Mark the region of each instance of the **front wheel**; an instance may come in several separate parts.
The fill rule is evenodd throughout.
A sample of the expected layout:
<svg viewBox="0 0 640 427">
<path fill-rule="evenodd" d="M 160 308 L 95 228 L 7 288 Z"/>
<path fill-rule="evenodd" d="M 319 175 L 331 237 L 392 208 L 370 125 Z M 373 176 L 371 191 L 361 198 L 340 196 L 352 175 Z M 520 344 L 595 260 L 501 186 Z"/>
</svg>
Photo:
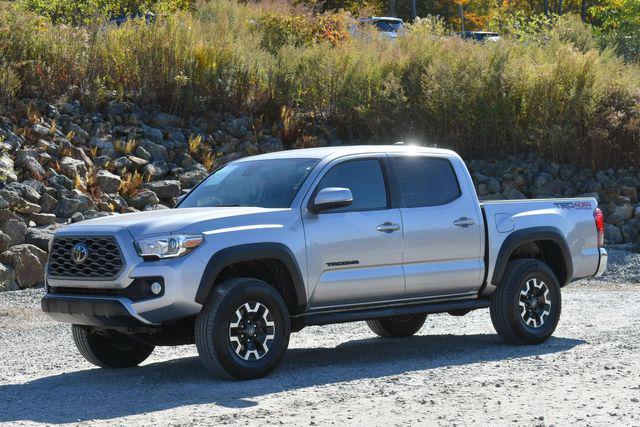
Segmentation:
<svg viewBox="0 0 640 427">
<path fill-rule="evenodd" d="M 559 283 L 553 271 L 543 262 L 533 259 L 518 259 L 508 262 L 503 281 L 497 288 L 492 298 L 490 312 L 493 325 L 500 336 L 507 342 L 513 344 L 539 344 L 548 339 L 553 333 L 559 321 L 561 310 L 561 295 Z"/>
<path fill-rule="evenodd" d="M 113 331 L 92 331 L 91 329 L 78 325 L 73 325 L 72 330 L 73 338 L 77 348 L 84 358 L 91 363 L 97 366 L 105 368 L 120 368 L 133 367 L 138 365 L 148 358 L 153 351 L 155 347 L 151 345 L 138 340 L 130 336 Z"/>
<path fill-rule="evenodd" d="M 266 376 L 278 366 L 284 355 L 288 346 L 290 331 L 290 321 L 286 304 L 277 290 L 264 281 L 250 278 L 237 278 L 224 281 L 213 289 L 197 318 L 195 332 L 196 346 L 202 362 L 209 371 L 218 376 L 234 379 L 254 379 Z"/>
<path fill-rule="evenodd" d="M 372 331 L 381 337 L 390 338 L 408 337 L 413 335 L 420 330 L 425 322 L 427 315 L 425 314 L 421 314 L 419 315 L 413 315 L 385 318 L 381 319 L 367 320 L 366 323 Z"/>
</svg>

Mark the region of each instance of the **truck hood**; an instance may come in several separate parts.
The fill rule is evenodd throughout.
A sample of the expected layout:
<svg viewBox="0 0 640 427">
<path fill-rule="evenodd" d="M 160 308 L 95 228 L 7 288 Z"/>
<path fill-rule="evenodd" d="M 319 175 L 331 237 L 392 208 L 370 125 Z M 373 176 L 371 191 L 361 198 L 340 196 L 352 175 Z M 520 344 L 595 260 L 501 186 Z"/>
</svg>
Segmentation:
<svg viewBox="0 0 640 427">
<path fill-rule="evenodd" d="M 277 224 L 292 213 L 292 209 L 280 209 L 249 207 L 212 207 L 208 208 L 186 208 L 149 211 L 110 216 L 83 221 L 69 226 L 64 229 L 65 233 L 83 232 L 89 229 L 96 231 L 101 229 L 110 230 L 125 228 L 135 238 L 147 236 L 176 233 L 201 233 L 223 228 L 264 223 L 266 221 Z"/>
</svg>

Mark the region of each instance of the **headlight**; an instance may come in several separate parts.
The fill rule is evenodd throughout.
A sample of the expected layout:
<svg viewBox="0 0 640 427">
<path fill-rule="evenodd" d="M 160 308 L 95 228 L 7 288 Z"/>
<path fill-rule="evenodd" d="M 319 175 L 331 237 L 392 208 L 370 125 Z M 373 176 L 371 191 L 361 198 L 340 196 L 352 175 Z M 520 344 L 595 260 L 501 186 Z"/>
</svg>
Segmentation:
<svg viewBox="0 0 640 427">
<path fill-rule="evenodd" d="M 135 246 L 138 254 L 142 257 L 169 258 L 183 256 L 198 246 L 203 242 L 203 236 L 198 234 L 177 234 L 175 235 L 159 236 L 142 239 L 135 242 Z"/>
</svg>

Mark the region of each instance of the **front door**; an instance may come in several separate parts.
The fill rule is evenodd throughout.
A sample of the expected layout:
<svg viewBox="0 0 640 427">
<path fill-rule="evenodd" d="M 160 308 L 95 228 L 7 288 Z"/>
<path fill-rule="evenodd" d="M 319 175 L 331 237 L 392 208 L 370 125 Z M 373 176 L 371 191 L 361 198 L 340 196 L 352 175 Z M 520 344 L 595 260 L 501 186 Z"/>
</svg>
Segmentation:
<svg viewBox="0 0 640 427">
<path fill-rule="evenodd" d="M 303 208 L 303 218 L 306 237 L 309 281 L 311 285 L 309 305 L 311 309 L 317 309 L 349 305 L 362 305 L 387 301 L 402 298 L 405 291 L 404 276 L 402 268 L 402 223 L 399 209 L 392 208 L 384 169 L 383 156 L 368 155 L 339 160 L 334 162 L 319 180 L 310 198 L 323 188 L 332 187 L 350 188 L 353 196 L 352 206 L 313 214 Z"/>
</svg>

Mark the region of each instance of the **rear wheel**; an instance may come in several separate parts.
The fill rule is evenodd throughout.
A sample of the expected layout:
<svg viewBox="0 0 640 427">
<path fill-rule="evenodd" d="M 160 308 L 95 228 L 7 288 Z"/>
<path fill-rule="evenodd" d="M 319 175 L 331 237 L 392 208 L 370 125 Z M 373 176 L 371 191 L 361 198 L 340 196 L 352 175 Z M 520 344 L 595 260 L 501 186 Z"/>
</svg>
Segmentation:
<svg viewBox="0 0 640 427">
<path fill-rule="evenodd" d="M 278 366 L 288 346 L 290 330 L 290 320 L 286 305 L 281 295 L 274 288 L 264 281 L 250 278 L 238 278 L 224 281 L 212 291 L 197 318 L 195 333 L 197 349 L 203 364 L 211 372 L 217 376 L 238 379 L 251 379 L 265 377 Z"/>
<path fill-rule="evenodd" d="M 138 365 L 148 358 L 155 348 L 154 346 L 137 340 L 130 336 L 113 331 L 93 331 L 88 328 L 78 325 L 73 325 L 72 328 L 73 339 L 79 351 L 86 360 L 97 366 L 105 368 L 120 368 L 133 367 Z"/>
<path fill-rule="evenodd" d="M 365 321 L 371 330 L 379 336 L 387 338 L 396 337 L 408 337 L 413 335 L 420 330 L 426 320 L 427 314 L 423 314 L 419 315 L 414 315 L 394 317 Z"/>
<path fill-rule="evenodd" d="M 508 263 L 502 283 L 498 287 L 492 297 L 490 310 L 492 322 L 499 335 L 507 342 L 513 344 L 538 344 L 543 342 L 553 334 L 560 318 L 561 308 L 561 295 L 559 283 L 553 271 L 543 262 L 533 259 L 517 259 Z"/>
</svg>

